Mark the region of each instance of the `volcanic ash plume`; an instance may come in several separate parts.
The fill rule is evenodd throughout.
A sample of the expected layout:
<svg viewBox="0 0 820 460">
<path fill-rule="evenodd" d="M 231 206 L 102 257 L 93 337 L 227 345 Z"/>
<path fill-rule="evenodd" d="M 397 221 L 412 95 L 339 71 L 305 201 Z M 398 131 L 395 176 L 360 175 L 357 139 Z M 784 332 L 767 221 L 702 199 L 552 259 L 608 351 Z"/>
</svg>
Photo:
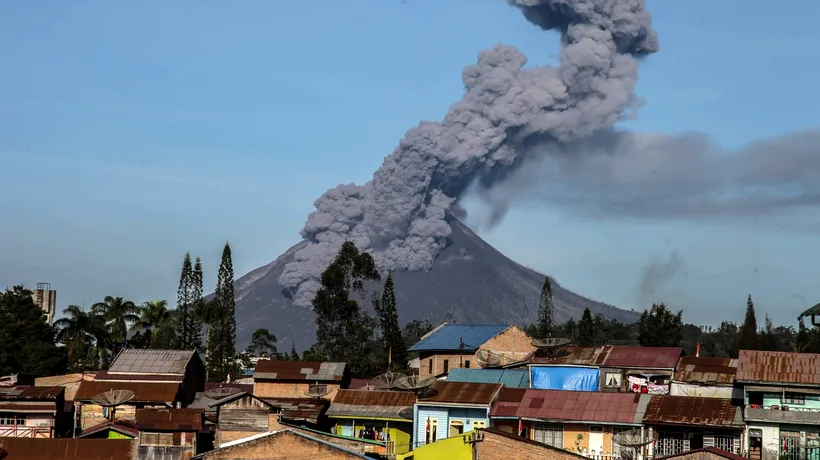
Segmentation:
<svg viewBox="0 0 820 460">
<path fill-rule="evenodd" d="M 658 50 L 657 38 L 643 0 L 507 0 L 512 5 L 521 9 L 526 19 L 545 30 L 559 30 L 563 41 L 559 67 L 523 68 L 527 57 L 513 47 L 500 44 L 479 53 L 477 62 L 462 71 L 466 91 L 462 99 L 453 105 L 441 123 L 423 122 L 409 131 L 366 185 L 340 185 L 318 198 L 301 234 L 308 243 L 278 279 L 281 285 L 292 292 L 296 306 L 309 306 L 319 284 L 318 278 L 346 239 L 354 242 L 361 249 L 371 251 L 382 270 L 429 270 L 451 231 L 445 220 L 446 213 L 473 183 L 489 189 L 528 157 L 542 150 L 526 148 L 532 144 L 561 143 L 586 137 L 617 122 L 634 104 L 633 90 L 637 80 L 638 58 Z"/>
</svg>

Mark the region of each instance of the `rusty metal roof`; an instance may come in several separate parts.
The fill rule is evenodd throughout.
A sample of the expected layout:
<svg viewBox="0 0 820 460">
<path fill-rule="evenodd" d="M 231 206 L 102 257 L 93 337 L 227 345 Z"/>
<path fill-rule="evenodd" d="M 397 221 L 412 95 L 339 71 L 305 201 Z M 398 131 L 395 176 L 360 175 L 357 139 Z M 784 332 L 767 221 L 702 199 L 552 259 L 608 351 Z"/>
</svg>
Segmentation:
<svg viewBox="0 0 820 460">
<path fill-rule="evenodd" d="M 544 356 L 540 350 L 536 351 L 530 361 L 533 364 L 565 364 L 595 366 L 601 366 L 613 347 L 608 345 L 607 346 L 591 347 L 574 347 L 576 346 L 563 347 L 555 351 L 552 356 Z"/>
<path fill-rule="evenodd" d="M 236 388 L 242 392 L 249 393 L 253 393 L 253 384 L 221 383 L 223 382 L 205 382 L 204 391 L 206 391 L 218 388 Z"/>
<path fill-rule="evenodd" d="M 729 459 L 730 460 L 748 460 L 746 457 L 723 450 L 716 447 L 709 447 L 705 448 L 696 449 L 672 455 L 659 457 L 655 457 L 655 460 L 664 460 L 687 456 L 691 458 L 695 455 L 702 453 L 709 453 L 713 454 L 713 457 Z M 699 455 L 695 458 L 710 458 L 708 457 Z"/>
<path fill-rule="evenodd" d="M 183 382 L 184 374 L 133 374 L 115 373 L 108 371 L 99 371 L 94 380 L 105 381 L 147 381 L 170 382 Z"/>
<path fill-rule="evenodd" d="M 346 368 L 346 363 L 328 362 L 301 362 L 260 359 L 257 364 L 252 377 L 256 380 L 291 380 L 318 382 L 316 381 L 337 382 L 342 381 Z"/>
<path fill-rule="evenodd" d="M 414 393 L 401 391 L 376 391 L 354 390 L 340 390 L 336 395 L 327 412 L 328 417 L 366 417 L 400 419 L 407 419 L 400 413 L 407 408 L 412 408 L 416 400 Z"/>
<path fill-rule="evenodd" d="M 764 351 L 740 350 L 739 354 L 737 375 L 736 380 L 740 382 L 755 382 L 791 384 L 820 385 L 820 354 Z"/>
<path fill-rule="evenodd" d="M 506 388 L 490 412 L 491 417 L 524 418 L 532 420 L 589 422 L 640 425 L 650 396 L 643 394 L 593 392 L 558 390 L 526 389 L 523 395 Z"/>
<path fill-rule="evenodd" d="M 678 365 L 678 369 L 673 380 L 677 382 L 700 384 L 723 385 L 731 385 L 734 383 L 738 365 L 738 360 L 729 358 L 705 357 L 697 357 L 685 356 L 680 358 Z"/>
<path fill-rule="evenodd" d="M 9 459 L 20 460 L 128 460 L 132 458 L 135 444 L 133 440 L 119 439 L 85 439 L 63 438 L 46 439 L 40 438 L 3 438 L 4 449 L 9 453 Z"/>
<path fill-rule="evenodd" d="M 134 396 L 130 402 L 171 402 L 175 401 L 180 385 L 177 383 L 141 383 L 127 382 L 105 381 L 83 381 L 75 394 L 75 401 L 88 401 L 95 396 L 106 391 L 122 389 L 134 392 Z"/>
<path fill-rule="evenodd" d="M 55 414 L 57 410 L 57 406 L 56 402 L 44 402 L 36 401 L 32 402 L 6 401 L 0 401 L 0 411 L 4 412 L 25 413 L 48 413 Z"/>
<path fill-rule="evenodd" d="M 55 400 L 64 394 L 65 388 L 61 386 L 15 386 L 11 387 L 0 387 L 0 400 L 18 400 Z"/>
<path fill-rule="evenodd" d="M 682 348 L 674 347 L 651 347 L 629 346 L 614 346 L 602 365 L 605 367 L 626 368 L 657 369 L 665 369 L 674 370 L 683 352 Z"/>
<path fill-rule="evenodd" d="M 197 351 L 150 349 L 123 349 L 116 357 L 108 370 L 108 373 L 117 374 L 125 373 L 138 374 L 177 374 L 181 375 L 185 373 L 188 362 L 197 355 Z"/>
<path fill-rule="evenodd" d="M 77 437 L 85 438 L 97 433 L 110 430 L 135 438 L 139 435 L 139 430 L 134 422 L 126 419 L 119 418 L 112 421 L 105 421 L 87 428 Z"/>
<path fill-rule="evenodd" d="M 734 427 L 743 425 L 740 408 L 732 405 L 730 399 L 701 397 L 676 396 L 664 395 L 652 395 L 644 417 L 644 423 L 721 427 L 725 426 Z"/>
<path fill-rule="evenodd" d="M 328 406 L 330 402 L 328 400 L 313 398 L 259 398 L 272 405 L 282 409 L 281 418 L 289 420 L 302 420 L 317 423 L 319 418 Z"/>
<path fill-rule="evenodd" d="M 428 389 L 428 395 L 418 402 L 426 404 L 433 403 L 459 404 L 480 405 L 491 405 L 504 385 L 498 384 L 472 383 L 437 381 Z"/>
<path fill-rule="evenodd" d="M 186 409 L 137 409 L 136 414 L 136 424 L 138 429 L 142 431 L 179 431 L 194 432 L 202 430 L 204 410 L 184 408 Z"/>
</svg>

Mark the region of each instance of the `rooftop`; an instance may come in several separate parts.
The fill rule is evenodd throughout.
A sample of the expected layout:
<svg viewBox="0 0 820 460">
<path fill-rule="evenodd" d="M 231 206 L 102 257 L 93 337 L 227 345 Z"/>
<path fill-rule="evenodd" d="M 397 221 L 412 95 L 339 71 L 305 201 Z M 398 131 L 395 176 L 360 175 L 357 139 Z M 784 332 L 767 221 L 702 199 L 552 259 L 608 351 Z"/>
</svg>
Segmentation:
<svg viewBox="0 0 820 460">
<path fill-rule="evenodd" d="M 525 370 L 480 369 L 470 369 L 456 368 L 450 370 L 446 381 L 453 382 L 476 383 L 488 383 L 503 384 L 507 387 L 520 388 L 528 388 L 530 384 L 529 372 Z"/>
<path fill-rule="evenodd" d="M 301 362 L 270 360 L 264 360 L 260 359 L 257 364 L 252 377 L 257 380 L 298 380 L 314 382 L 339 382 L 343 379 L 346 367 L 346 363 L 334 362 Z"/>
<path fill-rule="evenodd" d="M 11 387 L 0 387 L 0 400 L 14 400 L 18 401 L 23 400 L 55 400 L 64 394 L 65 388 L 61 386 L 15 386 Z"/>
<path fill-rule="evenodd" d="M 498 395 L 503 386 L 499 384 L 475 383 L 449 382 L 445 381 L 436 381 L 429 389 L 429 395 L 418 401 L 419 404 L 432 405 L 436 403 L 472 405 L 491 405 Z"/>
<path fill-rule="evenodd" d="M 116 419 L 112 421 L 105 421 L 87 428 L 77 437 L 82 438 L 86 438 L 94 434 L 109 430 L 128 436 L 135 438 L 139 435 L 139 430 L 134 422 L 126 419 Z"/>
<path fill-rule="evenodd" d="M 10 438 L 3 438 L 4 449 L 9 452 L 9 459 L 20 460 L 115 460 L 132 459 L 134 446 L 133 440 L 117 439 L 91 439 L 57 438 L 53 439 L 33 438 Z"/>
<path fill-rule="evenodd" d="M 145 349 L 123 349 L 116 357 L 114 361 L 108 369 L 108 374 L 126 373 L 139 374 L 184 374 L 188 363 L 197 353 L 196 351 Z"/>
<path fill-rule="evenodd" d="M 490 412 L 491 417 L 508 418 L 523 418 L 531 420 L 548 421 L 588 422 L 617 424 L 640 425 L 650 397 L 644 394 L 612 393 L 559 390 L 519 389 L 505 389 Z"/>
<path fill-rule="evenodd" d="M 466 325 L 444 324 L 427 335 L 409 349 L 410 352 L 429 351 L 462 351 L 469 352 L 474 351 L 492 338 L 509 328 L 509 325 Z"/>
<path fill-rule="evenodd" d="M 629 346 L 613 346 L 603 363 L 603 367 L 628 368 L 657 369 L 665 369 L 674 370 L 683 352 L 682 348 L 674 347 L 651 347 Z"/>
<path fill-rule="evenodd" d="M 305 421 L 312 423 L 317 423 L 319 418 L 328 406 L 330 402 L 324 399 L 308 398 L 267 398 L 259 398 L 273 406 L 281 408 L 281 417 L 288 420 Z"/>
<path fill-rule="evenodd" d="M 737 375 L 736 380 L 740 382 L 751 382 L 814 385 L 820 385 L 820 354 L 744 350 L 740 350 L 739 354 Z"/>
<path fill-rule="evenodd" d="M 142 383 L 126 382 L 104 381 L 83 381 L 75 394 L 75 401 L 89 401 L 98 394 L 111 390 L 116 390 L 120 389 L 134 391 L 134 396 L 130 402 L 174 402 L 180 386 L 178 383 Z"/>
<path fill-rule="evenodd" d="M 739 408 L 732 405 L 730 399 L 663 395 L 652 395 L 644 417 L 644 423 L 702 426 L 717 427 L 732 426 L 742 426 L 743 422 Z"/>
<path fill-rule="evenodd" d="M 194 432 L 202 430 L 203 422 L 204 410 L 185 408 L 183 409 L 137 409 L 136 414 L 136 422 L 137 428 L 142 431 L 181 431 Z"/>
<path fill-rule="evenodd" d="M 532 364 L 565 364 L 576 365 L 601 366 L 611 350 L 613 346 L 607 345 L 608 346 L 590 347 L 586 347 L 570 346 L 558 348 L 552 356 L 544 356 L 540 350 L 536 351 L 534 357 L 530 359 Z"/>
<path fill-rule="evenodd" d="M 732 460 L 747 460 L 746 457 L 736 454 L 714 447 L 708 447 L 706 448 L 696 449 L 678 454 L 660 457 L 655 457 L 656 460 L 660 460 L 671 459 L 685 456 L 689 457 L 693 454 L 704 453 L 710 453 L 716 456 Z M 697 458 L 703 458 L 702 456 Z"/>
<path fill-rule="evenodd" d="M 267 440 L 272 440 L 276 437 L 287 436 L 294 436 L 312 442 L 321 444 L 336 451 L 343 452 L 349 456 L 364 458 L 369 458 L 363 454 L 354 451 L 322 440 L 304 433 L 290 429 L 268 432 L 258 434 L 232 441 L 224 443 L 217 449 L 198 455 L 192 458 L 198 459 L 203 458 L 214 452 L 218 453 L 223 450 L 252 443 L 254 444 L 263 442 Z"/>
<path fill-rule="evenodd" d="M 402 391 L 376 391 L 354 390 L 339 390 L 325 415 L 332 417 L 359 417 L 412 420 L 403 416 L 402 411 L 408 408 L 412 408 L 416 400 L 414 393 Z"/>
<path fill-rule="evenodd" d="M 725 385 L 733 385 L 737 372 L 738 360 L 729 358 L 703 357 L 697 357 L 685 356 L 680 358 L 678 365 L 678 369 L 673 379 L 676 382 L 700 384 Z"/>
</svg>

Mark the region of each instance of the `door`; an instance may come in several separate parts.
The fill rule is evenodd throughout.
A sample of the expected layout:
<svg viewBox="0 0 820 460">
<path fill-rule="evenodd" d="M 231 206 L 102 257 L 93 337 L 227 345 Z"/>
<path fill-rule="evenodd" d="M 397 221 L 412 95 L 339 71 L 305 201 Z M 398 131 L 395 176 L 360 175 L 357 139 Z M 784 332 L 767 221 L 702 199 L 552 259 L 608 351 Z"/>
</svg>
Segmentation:
<svg viewBox="0 0 820 460">
<path fill-rule="evenodd" d="M 603 454 L 603 447 L 604 443 L 603 434 L 603 426 L 590 426 L 589 431 L 589 452 L 594 455 L 599 455 Z"/>
<path fill-rule="evenodd" d="M 454 437 L 464 433 L 464 420 L 450 420 L 450 423 L 448 437 Z"/>
</svg>

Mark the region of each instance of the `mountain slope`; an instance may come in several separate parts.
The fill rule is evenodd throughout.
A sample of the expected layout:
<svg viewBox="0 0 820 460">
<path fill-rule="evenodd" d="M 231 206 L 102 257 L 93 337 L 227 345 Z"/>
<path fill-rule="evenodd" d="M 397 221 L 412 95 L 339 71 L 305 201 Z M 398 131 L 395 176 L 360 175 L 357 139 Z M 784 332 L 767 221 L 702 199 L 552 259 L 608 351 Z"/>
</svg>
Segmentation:
<svg viewBox="0 0 820 460">
<path fill-rule="evenodd" d="M 460 221 L 451 218 L 452 233 L 448 246 L 441 251 L 432 269 L 427 272 L 394 272 L 395 289 L 401 324 L 414 320 L 429 320 L 435 323 L 444 319 L 449 313 L 456 323 L 497 323 L 525 325 L 533 322 L 536 317 L 544 275 L 514 262 L 489 245 Z M 300 242 L 269 264 L 252 271 L 235 281 L 237 333 L 238 346 L 243 347 L 247 344 L 253 331 L 259 328 L 267 328 L 279 338 L 280 348 L 286 352 L 294 341 L 299 351 L 308 348 L 315 340 L 315 325 L 312 311 L 294 306 L 289 298 L 283 294 L 278 279 L 284 268 L 293 258 L 293 254 L 305 245 Z M 585 308 L 623 322 L 635 322 L 639 314 L 585 298 L 553 283 L 556 321 L 563 322 L 571 317 L 579 318 Z"/>
</svg>

